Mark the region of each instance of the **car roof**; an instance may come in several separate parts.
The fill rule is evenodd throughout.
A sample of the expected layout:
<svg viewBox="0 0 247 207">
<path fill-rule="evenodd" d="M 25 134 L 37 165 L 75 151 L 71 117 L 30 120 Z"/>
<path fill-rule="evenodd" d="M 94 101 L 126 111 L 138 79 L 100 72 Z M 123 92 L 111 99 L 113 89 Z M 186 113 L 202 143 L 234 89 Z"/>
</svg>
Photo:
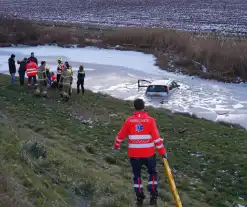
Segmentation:
<svg viewBox="0 0 247 207">
<path fill-rule="evenodd" d="M 161 85 L 165 86 L 169 84 L 172 80 L 156 80 L 152 82 L 151 81 L 150 85 Z"/>
</svg>

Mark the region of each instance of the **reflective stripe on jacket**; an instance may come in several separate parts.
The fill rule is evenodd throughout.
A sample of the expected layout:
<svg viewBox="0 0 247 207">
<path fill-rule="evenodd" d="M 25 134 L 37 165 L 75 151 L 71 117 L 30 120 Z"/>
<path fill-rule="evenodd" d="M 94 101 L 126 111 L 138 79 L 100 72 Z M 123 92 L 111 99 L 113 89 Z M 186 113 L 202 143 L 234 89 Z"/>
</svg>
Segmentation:
<svg viewBox="0 0 247 207">
<path fill-rule="evenodd" d="M 36 76 L 37 75 L 37 71 L 38 67 L 36 63 L 31 61 L 29 61 L 31 62 L 26 65 L 26 72 L 28 77 L 31 76 Z"/>
<path fill-rule="evenodd" d="M 154 119 L 153 118 L 149 116 L 147 112 L 135 112 L 133 116 L 130 117 L 126 120 L 118 134 L 116 140 L 115 138 L 114 148 L 116 149 L 120 148 L 120 145 L 127 136 L 128 136 L 128 156 L 131 157 L 141 158 L 144 157 L 150 157 L 154 155 L 155 153 L 155 146 L 161 156 L 165 154 L 166 150 L 161 139 Z"/>
<path fill-rule="evenodd" d="M 37 73 L 37 77 L 39 81 L 47 80 L 47 78 L 46 69 L 44 65 L 40 65 L 38 68 Z"/>
<path fill-rule="evenodd" d="M 61 81 L 63 85 L 70 85 L 71 83 L 72 74 L 67 70 L 64 70 L 61 75 Z"/>
<path fill-rule="evenodd" d="M 85 78 L 85 72 L 83 70 L 79 69 L 78 71 L 78 75 L 77 76 L 78 80 L 81 80 Z"/>
<path fill-rule="evenodd" d="M 73 71 L 71 65 L 68 69 L 67 67 L 67 71 L 71 73 L 72 75 Z"/>
</svg>

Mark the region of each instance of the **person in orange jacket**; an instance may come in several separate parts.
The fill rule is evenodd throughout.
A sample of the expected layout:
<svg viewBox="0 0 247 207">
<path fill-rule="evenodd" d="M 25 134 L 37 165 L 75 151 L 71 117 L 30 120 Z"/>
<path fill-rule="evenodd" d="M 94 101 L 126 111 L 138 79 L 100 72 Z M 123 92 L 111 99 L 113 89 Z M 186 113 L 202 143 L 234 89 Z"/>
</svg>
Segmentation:
<svg viewBox="0 0 247 207">
<path fill-rule="evenodd" d="M 163 144 L 163 141 L 160 137 L 154 118 L 150 117 L 147 112 L 144 111 L 145 105 L 144 101 L 141 99 L 136 99 L 134 102 L 134 106 L 136 110 L 133 115 L 128 118 L 123 125 L 116 138 L 114 144 L 114 150 L 120 150 L 120 145 L 128 135 L 128 156 L 130 157 L 130 161 L 132 169 L 134 175 L 133 179 L 134 183 L 134 188 L 137 198 L 137 204 L 142 205 L 145 198 L 143 190 L 142 182 L 141 177 L 141 169 L 144 164 L 148 169 L 149 177 L 148 186 L 148 190 L 150 193 L 150 205 L 156 205 L 157 201 L 158 193 L 157 184 L 158 186 L 157 177 L 156 164 L 156 160 L 155 147 L 156 147 L 160 155 L 167 159 L 167 155 L 166 150 Z"/>
<path fill-rule="evenodd" d="M 32 86 L 31 85 L 31 81 L 33 80 L 33 82 L 36 86 L 37 85 L 37 81 L 36 78 L 38 67 L 36 63 L 32 61 L 28 60 L 27 59 L 26 72 L 26 73 L 28 77 L 28 87 Z"/>
</svg>

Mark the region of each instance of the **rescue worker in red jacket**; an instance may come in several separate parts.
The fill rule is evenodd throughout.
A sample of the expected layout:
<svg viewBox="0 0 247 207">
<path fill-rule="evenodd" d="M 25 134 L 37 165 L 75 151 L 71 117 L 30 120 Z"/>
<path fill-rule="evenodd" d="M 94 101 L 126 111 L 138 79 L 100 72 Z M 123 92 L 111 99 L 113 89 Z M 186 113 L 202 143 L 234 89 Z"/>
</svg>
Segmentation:
<svg viewBox="0 0 247 207">
<path fill-rule="evenodd" d="M 31 85 L 31 81 L 33 80 L 33 82 L 36 86 L 37 85 L 37 81 L 36 78 L 38 67 L 36 63 L 32 61 L 28 60 L 27 59 L 26 72 L 26 73 L 28 77 L 28 87 L 32 86 Z"/>
<path fill-rule="evenodd" d="M 134 102 L 134 106 L 136 110 L 133 116 L 131 116 L 126 120 L 118 134 L 115 140 L 114 147 L 115 150 L 120 150 L 120 145 L 128 135 L 128 154 L 134 175 L 133 179 L 134 183 L 134 188 L 137 198 L 137 204 L 141 205 L 145 197 L 143 190 L 142 182 L 141 177 L 141 169 L 144 164 L 148 169 L 149 177 L 148 186 L 148 190 L 150 193 L 150 205 L 156 205 L 157 201 L 158 194 L 157 185 L 156 158 L 155 151 L 155 147 L 156 147 L 160 155 L 167 159 L 167 153 L 159 134 L 154 118 L 150 117 L 147 112 L 144 111 L 145 105 L 143 99 L 136 99 Z"/>
</svg>

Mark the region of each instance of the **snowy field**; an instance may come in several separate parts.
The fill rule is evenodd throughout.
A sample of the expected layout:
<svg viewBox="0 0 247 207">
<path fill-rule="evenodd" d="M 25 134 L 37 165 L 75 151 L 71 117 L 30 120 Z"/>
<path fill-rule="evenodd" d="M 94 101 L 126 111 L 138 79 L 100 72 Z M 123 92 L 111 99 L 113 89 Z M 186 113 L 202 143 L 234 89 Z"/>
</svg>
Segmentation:
<svg viewBox="0 0 247 207">
<path fill-rule="evenodd" d="M 45 20 L 55 20 L 106 25 L 117 26 L 153 26 L 173 28 L 188 30 L 211 31 L 220 31 L 228 33 L 247 33 L 247 0 L 72 0 L 68 1 L 62 0 L 42 0 L 44 1 L 36 0 L 29 1 L 27 0 L 0 0 L 0 15 L 14 15 L 19 18 L 23 18 Z M 24 8 L 30 8 L 26 12 Z"/>
<path fill-rule="evenodd" d="M 62 57 L 64 61 L 68 60 L 74 69 L 74 88 L 76 81 L 76 72 L 79 65 L 83 63 L 85 67 L 86 75 L 85 87 L 95 92 L 101 92 L 109 94 L 115 97 L 127 100 L 132 100 L 137 97 L 143 97 L 144 91 L 138 91 L 137 82 L 138 79 L 176 79 L 182 87 L 162 103 L 160 99 L 151 100 L 144 97 L 147 103 L 156 107 L 163 107 L 174 111 L 187 112 L 195 114 L 200 117 L 216 121 L 223 121 L 237 123 L 247 128 L 247 84 L 231 84 L 219 83 L 215 81 L 203 80 L 198 78 L 194 78 L 183 75 L 179 75 L 160 70 L 157 66 L 154 66 L 155 60 L 154 56 L 138 52 L 128 51 L 123 51 L 100 49 L 91 47 L 83 48 L 61 48 L 53 46 L 42 46 L 38 47 L 6 48 L 0 48 L 0 73 L 8 73 L 8 69 L 7 60 L 12 53 L 16 54 L 16 60 L 21 60 L 24 56 L 29 57 L 30 53 L 33 51 L 40 61 L 45 59 L 55 72 L 58 57 Z"/>
</svg>

